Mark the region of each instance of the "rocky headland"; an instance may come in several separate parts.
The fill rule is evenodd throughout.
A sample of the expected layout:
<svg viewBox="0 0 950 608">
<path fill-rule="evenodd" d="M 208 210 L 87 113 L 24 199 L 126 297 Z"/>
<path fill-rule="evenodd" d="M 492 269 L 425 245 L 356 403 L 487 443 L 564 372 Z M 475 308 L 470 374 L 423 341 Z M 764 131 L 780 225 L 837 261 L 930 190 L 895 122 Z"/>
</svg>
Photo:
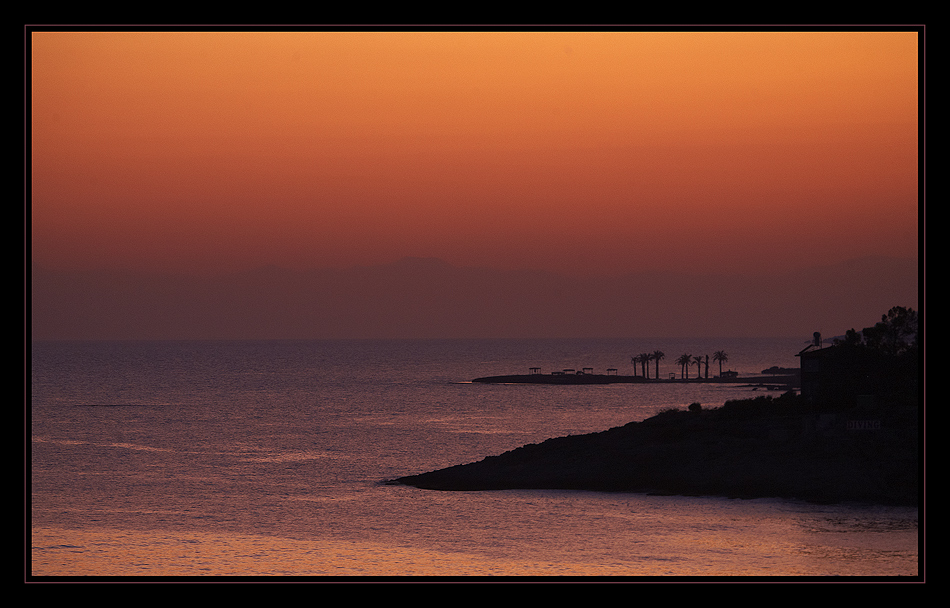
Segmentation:
<svg viewBox="0 0 950 608">
<path fill-rule="evenodd" d="M 914 405 L 860 408 L 834 412 L 816 411 L 791 392 L 781 396 L 726 402 L 721 408 L 703 409 L 696 404 L 684 410 L 669 410 L 642 421 L 594 433 L 550 439 L 538 444 L 531 444 L 476 462 L 391 480 L 395 483 L 426 489 L 460 491 L 517 489 L 553 489 L 721 496 L 742 498 L 775 497 L 821 502 L 862 502 L 915 506 L 919 500 L 918 473 L 919 466 L 918 407 Z"/>
</svg>

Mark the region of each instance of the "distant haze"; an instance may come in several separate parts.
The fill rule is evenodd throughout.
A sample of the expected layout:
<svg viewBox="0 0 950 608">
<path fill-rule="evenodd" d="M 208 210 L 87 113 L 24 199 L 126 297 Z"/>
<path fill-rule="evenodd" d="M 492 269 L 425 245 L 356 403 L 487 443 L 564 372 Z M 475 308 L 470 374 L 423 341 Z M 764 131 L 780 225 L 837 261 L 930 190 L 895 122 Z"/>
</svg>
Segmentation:
<svg viewBox="0 0 950 608">
<path fill-rule="evenodd" d="M 918 260 L 878 257 L 788 272 L 738 275 L 691 274 L 666 272 L 635 273 L 623 276 L 580 278 L 539 271 L 510 271 L 454 266 L 434 258 L 408 258 L 393 264 L 340 270 L 291 270 L 272 267 L 207 277 L 122 271 L 54 271 L 32 268 L 32 339 L 240 339 L 586 337 L 749 337 L 800 336 L 807 341 L 815 330 L 828 337 L 875 324 L 892 305 L 918 308 Z"/>
</svg>

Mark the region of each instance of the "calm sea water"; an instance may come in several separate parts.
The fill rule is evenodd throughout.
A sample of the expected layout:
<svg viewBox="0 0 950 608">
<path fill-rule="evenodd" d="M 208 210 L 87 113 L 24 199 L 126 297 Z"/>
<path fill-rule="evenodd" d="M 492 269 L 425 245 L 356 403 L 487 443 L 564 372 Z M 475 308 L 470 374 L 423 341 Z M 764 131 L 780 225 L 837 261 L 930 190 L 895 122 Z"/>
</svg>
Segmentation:
<svg viewBox="0 0 950 608">
<path fill-rule="evenodd" d="M 661 376 L 680 372 L 675 360 L 680 353 L 709 354 L 724 349 L 730 356 L 724 367 L 747 374 L 775 365 L 796 366 L 802 339 L 478 340 L 191 342 L 42 342 L 32 347 L 32 575 L 37 576 L 264 576 L 530 575 L 535 576 L 774 576 L 918 576 L 918 509 L 859 505 L 816 505 L 803 502 L 554 491 L 438 492 L 384 484 L 387 479 L 474 460 L 556 436 L 604 430 L 698 401 L 708 406 L 763 393 L 740 387 L 681 385 L 544 386 L 472 384 L 472 377 L 591 366 L 600 373 L 611 366 L 629 374 L 631 354 L 662 349 Z"/>
</svg>

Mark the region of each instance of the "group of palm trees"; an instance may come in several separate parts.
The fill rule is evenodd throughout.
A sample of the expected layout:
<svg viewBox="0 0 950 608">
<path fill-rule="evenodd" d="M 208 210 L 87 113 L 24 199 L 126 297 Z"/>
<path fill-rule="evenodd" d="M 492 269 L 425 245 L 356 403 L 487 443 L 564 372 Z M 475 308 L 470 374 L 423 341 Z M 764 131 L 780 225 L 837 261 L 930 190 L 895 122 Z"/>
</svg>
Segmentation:
<svg viewBox="0 0 950 608">
<path fill-rule="evenodd" d="M 705 379 L 709 378 L 709 355 L 693 355 L 686 353 L 676 359 L 676 363 L 681 366 L 681 379 L 689 379 L 689 368 L 694 362 L 697 367 L 697 378 L 702 378 L 702 368 L 705 364 Z M 634 366 L 634 375 L 636 375 L 636 367 L 640 366 L 644 377 L 649 378 L 649 365 L 651 361 L 655 361 L 655 378 L 659 379 L 659 361 L 665 358 L 666 354 L 658 349 L 650 353 L 642 353 L 631 357 L 631 362 Z M 722 363 L 728 361 L 728 356 L 726 352 L 721 350 L 714 353 L 712 359 L 719 362 L 720 377 L 722 373 Z"/>
</svg>

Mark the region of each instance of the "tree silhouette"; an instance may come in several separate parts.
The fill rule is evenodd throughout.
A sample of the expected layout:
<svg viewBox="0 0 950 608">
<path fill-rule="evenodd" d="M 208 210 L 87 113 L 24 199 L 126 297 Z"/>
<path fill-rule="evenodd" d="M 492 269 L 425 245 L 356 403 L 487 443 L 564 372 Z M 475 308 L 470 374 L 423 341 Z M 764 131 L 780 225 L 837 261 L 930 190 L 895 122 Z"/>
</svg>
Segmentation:
<svg viewBox="0 0 950 608">
<path fill-rule="evenodd" d="M 697 367 L 697 379 L 701 379 L 703 357 L 700 355 L 696 355 L 693 359 Z"/>
<path fill-rule="evenodd" d="M 676 362 L 681 366 L 681 379 L 685 377 L 688 379 L 688 367 L 693 357 L 689 354 L 683 354 L 678 358 Z"/>
<path fill-rule="evenodd" d="M 825 398 L 830 401 L 836 398 L 839 402 L 843 395 L 868 394 L 886 395 L 892 401 L 918 402 L 920 373 L 918 332 L 919 316 L 915 309 L 896 306 L 882 316 L 880 322 L 859 332 L 852 329 L 847 331 L 844 337 L 833 340 L 835 350 L 829 354 L 841 369 L 836 388 L 841 394 Z"/>
<path fill-rule="evenodd" d="M 918 313 L 911 308 L 893 307 L 883 316 L 881 321 L 872 327 L 865 328 L 862 333 L 866 346 L 886 356 L 896 356 L 917 348 L 918 332 Z"/>
<path fill-rule="evenodd" d="M 728 354 L 724 351 L 720 350 L 715 352 L 713 356 L 713 360 L 719 362 L 719 370 L 720 378 L 722 375 L 722 363 L 728 361 Z"/>
<path fill-rule="evenodd" d="M 640 360 L 643 370 L 645 378 L 649 379 L 649 365 L 650 357 L 649 353 L 641 353 L 639 356 Z"/>
<path fill-rule="evenodd" d="M 659 350 L 655 350 L 650 357 L 656 362 L 656 373 L 655 378 L 658 379 L 660 378 L 659 371 L 659 363 L 661 359 L 665 358 L 665 353 Z"/>
<path fill-rule="evenodd" d="M 860 331 L 848 330 L 843 337 L 833 339 L 831 348 L 822 349 L 822 368 L 834 371 L 823 375 L 814 396 L 818 402 L 834 407 L 842 407 L 855 403 L 857 395 L 871 395 L 882 403 L 919 403 L 919 383 L 921 375 L 918 336 L 919 315 L 914 309 L 896 306 L 880 317 L 881 321 Z"/>
<path fill-rule="evenodd" d="M 631 356 L 631 363 L 633 364 L 634 370 L 634 377 L 638 376 L 637 375 L 637 367 L 640 362 L 640 355 L 633 355 L 635 356 Z"/>
</svg>

